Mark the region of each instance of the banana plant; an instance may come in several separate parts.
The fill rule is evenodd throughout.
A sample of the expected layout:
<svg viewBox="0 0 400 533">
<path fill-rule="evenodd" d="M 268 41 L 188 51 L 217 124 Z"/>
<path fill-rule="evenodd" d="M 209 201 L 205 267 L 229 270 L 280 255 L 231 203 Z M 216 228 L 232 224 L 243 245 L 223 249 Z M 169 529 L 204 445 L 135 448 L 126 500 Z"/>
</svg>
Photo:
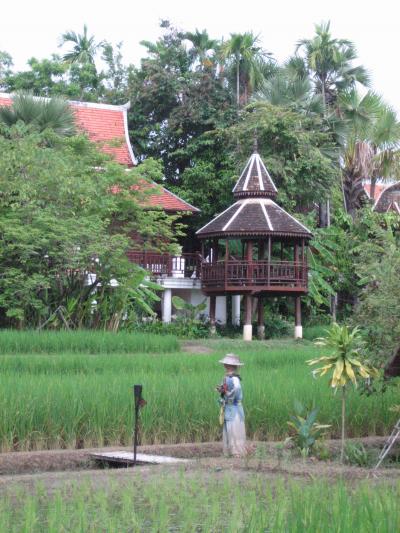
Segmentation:
<svg viewBox="0 0 400 533">
<path fill-rule="evenodd" d="M 326 348 L 330 350 L 332 354 L 306 361 L 310 365 L 322 364 L 323 365 L 313 371 L 313 376 L 323 376 L 329 372 L 331 373 L 330 380 L 330 385 L 336 393 L 339 388 L 341 391 L 342 407 L 341 420 L 341 452 L 340 459 L 343 464 L 344 456 L 345 434 L 345 423 L 346 391 L 349 385 L 357 386 L 357 379 L 365 380 L 378 376 L 378 370 L 369 365 L 364 356 L 364 344 L 360 333 L 360 329 L 356 327 L 351 330 L 345 325 L 341 326 L 335 322 L 327 332 L 327 336 L 316 339 L 315 344 Z"/>
<path fill-rule="evenodd" d="M 286 440 L 293 441 L 300 450 L 303 457 L 307 457 L 318 439 L 324 436 L 327 429 L 332 426 L 320 424 L 317 421 L 318 408 L 314 408 L 309 413 L 306 408 L 299 402 L 295 401 L 294 406 L 295 414 L 290 416 L 290 419 L 287 423 L 294 434 Z"/>
<path fill-rule="evenodd" d="M 178 310 L 183 311 L 185 318 L 190 321 L 196 320 L 201 313 L 206 310 L 207 306 L 206 299 L 202 302 L 196 305 L 191 304 L 187 302 L 178 296 L 172 296 L 172 300 L 174 307 Z"/>
</svg>

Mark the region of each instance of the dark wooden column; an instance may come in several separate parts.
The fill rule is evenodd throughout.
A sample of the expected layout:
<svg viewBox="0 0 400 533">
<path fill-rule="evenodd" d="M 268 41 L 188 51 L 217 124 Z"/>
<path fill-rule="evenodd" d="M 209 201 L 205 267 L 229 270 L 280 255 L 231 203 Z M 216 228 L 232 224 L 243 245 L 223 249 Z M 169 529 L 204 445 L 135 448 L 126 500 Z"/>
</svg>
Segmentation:
<svg viewBox="0 0 400 533">
<path fill-rule="evenodd" d="M 243 336 L 243 340 L 248 341 L 252 341 L 252 298 L 251 294 L 246 294 L 244 300 L 244 317 Z"/>
<path fill-rule="evenodd" d="M 295 331 L 294 335 L 295 339 L 300 338 L 302 338 L 302 334 L 301 313 L 301 297 L 296 295 L 295 300 Z"/>
<path fill-rule="evenodd" d="M 212 335 L 216 333 L 216 296 L 210 296 L 209 312 L 210 324 L 210 334 L 213 334 Z"/>
</svg>

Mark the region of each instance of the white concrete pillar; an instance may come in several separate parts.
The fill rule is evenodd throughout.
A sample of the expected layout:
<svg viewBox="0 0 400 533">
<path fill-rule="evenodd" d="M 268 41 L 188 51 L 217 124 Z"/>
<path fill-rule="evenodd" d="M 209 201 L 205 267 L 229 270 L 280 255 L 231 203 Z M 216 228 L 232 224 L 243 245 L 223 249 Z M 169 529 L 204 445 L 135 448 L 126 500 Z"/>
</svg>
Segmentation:
<svg viewBox="0 0 400 533">
<path fill-rule="evenodd" d="M 246 341 L 252 341 L 252 324 L 245 324 L 243 327 L 243 340 Z"/>
<path fill-rule="evenodd" d="M 172 290 L 167 288 L 165 288 L 163 292 L 162 299 L 162 321 L 165 323 L 169 323 L 171 322 L 172 300 Z"/>
<path fill-rule="evenodd" d="M 303 330 L 302 326 L 300 326 L 296 325 L 295 327 L 294 338 L 297 339 L 302 339 L 303 337 Z"/>
<path fill-rule="evenodd" d="M 233 295 L 232 298 L 232 325 L 236 326 L 240 326 L 240 308 L 241 296 L 239 295 Z"/>
<path fill-rule="evenodd" d="M 227 307 L 226 296 L 217 296 L 216 299 L 216 322 L 222 325 L 226 325 L 227 320 L 227 316 L 226 307 Z"/>
</svg>

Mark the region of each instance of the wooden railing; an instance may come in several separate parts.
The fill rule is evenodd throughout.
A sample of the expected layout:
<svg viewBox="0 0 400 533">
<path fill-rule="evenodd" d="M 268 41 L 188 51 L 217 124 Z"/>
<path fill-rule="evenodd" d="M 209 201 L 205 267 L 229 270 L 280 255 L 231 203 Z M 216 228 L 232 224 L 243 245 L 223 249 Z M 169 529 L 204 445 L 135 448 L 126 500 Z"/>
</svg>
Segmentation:
<svg viewBox="0 0 400 533">
<path fill-rule="evenodd" d="M 141 252 L 130 250 L 127 254 L 130 261 L 149 271 L 154 277 L 181 277 L 198 278 L 200 274 L 201 257 L 199 253 L 186 253 L 176 256 L 166 253 Z"/>
<path fill-rule="evenodd" d="M 209 263 L 203 262 L 201 266 L 201 277 L 203 289 L 223 289 L 232 290 L 236 288 L 241 289 L 263 287 L 279 287 L 307 289 L 308 269 L 306 263 L 301 262 L 279 261 L 255 261 L 251 262 L 243 261 L 222 261 L 214 263 Z"/>
</svg>

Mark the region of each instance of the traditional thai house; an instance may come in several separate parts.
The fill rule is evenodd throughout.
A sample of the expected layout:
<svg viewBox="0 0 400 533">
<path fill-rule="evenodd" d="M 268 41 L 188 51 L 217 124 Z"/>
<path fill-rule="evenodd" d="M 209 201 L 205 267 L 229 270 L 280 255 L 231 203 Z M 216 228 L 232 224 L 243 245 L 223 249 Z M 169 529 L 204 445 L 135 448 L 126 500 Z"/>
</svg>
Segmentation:
<svg viewBox="0 0 400 533">
<path fill-rule="evenodd" d="M 264 337 L 264 302 L 266 298 L 277 296 L 292 296 L 295 301 L 295 338 L 302 338 L 301 313 L 301 296 L 308 292 L 308 276 L 306 247 L 313 234 L 308 229 L 274 201 L 277 194 L 277 189 L 255 146 L 254 150 L 233 190 L 233 194 L 236 202 L 199 230 L 196 235 L 202 242 L 201 286 L 203 291 L 210 299 L 210 314 L 211 328 L 215 330 L 215 321 L 216 297 L 232 295 L 233 317 L 240 317 L 240 307 L 241 295 L 244 302 L 244 319 L 243 336 L 244 340 L 252 340 L 253 300 L 257 299 L 257 312 L 258 334 L 260 338 Z"/>
<path fill-rule="evenodd" d="M 132 235 L 132 249 L 128 251 L 128 256 L 131 261 L 146 269 L 157 283 L 164 287 L 162 295 L 162 306 L 160 310 L 163 320 L 168 323 L 171 319 L 172 301 L 172 295 L 177 294 L 187 301 L 195 304 L 204 300 L 198 275 L 200 267 L 200 259 L 199 254 L 191 253 L 175 255 L 168 253 L 160 253 L 146 247 L 146 242 Z M 98 145 L 100 149 L 111 156 L 128 171 L 137 164 L 129 139 L 127 114 L 130 104 L 114 105 L 73 101 L 68 102 L 74 112 L 77 128 L 87 134 L 90 140 Z M 166 213 L 184 216 L 196 214 L 199 210 L 167 189 L 154 183 L 147 183 L 143 186 L 154 188 L 154 194 L 148 194 L 146 198 L 146 209 L 163 209 Z M 13 101 L 13 95 L 5 93 L 0 93 L 0 106 L 11 106 Z"/>
</svg>

